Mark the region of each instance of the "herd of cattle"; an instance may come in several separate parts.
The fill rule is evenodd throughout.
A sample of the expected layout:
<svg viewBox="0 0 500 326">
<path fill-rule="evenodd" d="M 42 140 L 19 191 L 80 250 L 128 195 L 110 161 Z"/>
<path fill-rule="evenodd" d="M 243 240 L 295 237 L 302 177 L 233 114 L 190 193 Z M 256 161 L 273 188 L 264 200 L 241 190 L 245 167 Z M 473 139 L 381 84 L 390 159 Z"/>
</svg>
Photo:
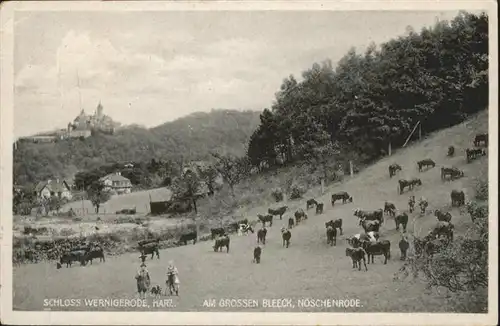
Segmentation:
<svg viewBox="0 0 500 326">
<path fill-rule="evenodd" d="M 402 230 L 399 246 L 402 260 L 406 259 L 406 253 L 410 246 L 406 234 L 409 217 L 408 213 L 413 213 L 416 203 L 415 196 L 410 196 L 408 202 L 408 210 L 397 210 L 395 204 L 385 201 L 383 208 L 372 210 L 354 209 L 354 216 L 358 218 L 360 227 L 364 232 L 348 237 L 347 242 L 349 246 L 344 253 L 352 259 L 352 267 L 361 270 L 361 262 L 367 271 L 366 261 L 374 263 L 374 256 L 384 255 L 384 265 L 391 256 L 391 244 L 389 240 L 381 239 L 380 229 L 384 222 L 384 216 L 394 217 L 396 231 Z M 413 243 L 416 255 L 431 254 L 438 248 L 453 240 L 454 227 L 451 213 L 435 210 L 434 214 L 437 220 L 435 227 L 423 239 L 415 238 Z M 74 261 L 84 265 L 98 258 L 103 262 L 105 261 L 103 247 L 96 243 L 75 243 L 60 246 L 54 254 L 59 256 L 58 269 L 64 264 L 69 268 Z M 230 247 L 230 240 L 229 233 L 237 232 L 241 234 L 255 233 L 254 227 L 249 224 L 248 218 L 229 224 L 227 228 L 211 228 L 211 239 L 216 242 L 212 245 L 215 252 L 225 249 L 228 254 Z M 267 214 L 257 216 L 262 226 L 257 230 L 257 244 L 253 252 L 253 262 L 261 263 L 262 246 L 266 246 L 267 227 L 272 227 L 274 218 L 278 216 L 281 221 L 288 210 L 288 205 L 277 208 L 269 208 Z M 323 214 L 324 204 L 314 199 L 308 199 L 306 203 L 306 210 L 298 209 L 288 220 L 287 228 L 281 227 L 282 246 L 288 248 L 291 242 L 291 230 L 308 219 L 307 211 L 315 206 L 315 214 Z M 342 217 L 325 223 L 327 245 L 336 246 L 338 232 L 343 236 Z M 139 241 L 138 248 L 143 262 L 150 253 L 153 260 L 155 254 L 159 260 L 160 241 L 156 239 Z M 453 180 L 464 176 L 464 172 L 454 167 L 441 167 L 441 179 L 444 181 L 448 179 Z M 410 191 L 416 186 L 423 186 L 422 180 L 416 178 L 408 180 L 398 179 L 398 193 L 402 194 L 407 187 Z M 347 205 L 354 202 L 353 196 L 344 191 L 331 194 L 331 204 L 333 208 L 338 200 Z M 465 205 L 465 193 L 461 190 L 453 190 L 450 195 L 452 207 Z M 185 245 L 190 241 L 196 244 L 198 237 L 197 231 L 190 231 L 179 236 L 178 245 Z M 418 172 L 424 172 L 435 167 L 436 163 L 430 158 L 416 162 Z M 467 162 L 486 154 L 485 149 L 478 148 L 465 150 Z M 390 179 L 404 168 L 394 162 L 388 167 Z M 488 134 L 478 134 L 474 141 L 474 145 L 479 146 L 483 144 L 487 146 Z M 421 198 L 418 203 L 421 215 L 425 214 L 428 204 L 427 199 Z M 447 156 L 452 156 L 456 153 L 452 145 L 448 150 Z"/>
</svg>

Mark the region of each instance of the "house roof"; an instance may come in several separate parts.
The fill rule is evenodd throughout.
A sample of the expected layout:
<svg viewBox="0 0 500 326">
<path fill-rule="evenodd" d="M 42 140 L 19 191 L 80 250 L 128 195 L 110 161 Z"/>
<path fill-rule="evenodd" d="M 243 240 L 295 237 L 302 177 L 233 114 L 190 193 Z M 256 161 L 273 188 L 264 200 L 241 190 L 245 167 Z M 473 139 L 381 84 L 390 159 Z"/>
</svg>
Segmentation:
<svg viewBox="0 0 500 326">
<path fill-rule="evenodd" d="M 36 193 L 41 191 L 46 187 L 52 192 L 61 192 L 69 190 L 69 188 L 68 183 L 64 180 L 59 180 L 59 182 L 56 181 L 58 180 L 49 180 L 45 181 L 42 181 L 37 184 L 35 188 Z"/>
<path fill-rule="evenodd" d="M 129 179 L 117 174 L 113 173 L 105 176 L 100 179 L 101 180 L 108 180 L 106 179 L 113 181 L 126 181 L 130 182 L 130 180 Z"/>
</svg>

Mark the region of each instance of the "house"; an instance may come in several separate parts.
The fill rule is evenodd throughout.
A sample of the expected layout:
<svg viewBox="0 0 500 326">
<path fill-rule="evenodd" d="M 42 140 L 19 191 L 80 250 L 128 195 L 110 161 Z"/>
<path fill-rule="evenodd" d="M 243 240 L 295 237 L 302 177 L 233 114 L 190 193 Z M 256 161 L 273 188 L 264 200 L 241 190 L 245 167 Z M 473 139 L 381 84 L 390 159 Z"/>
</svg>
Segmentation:
<svg viewBox="0 0 500 326">
<path fill-rule="evenodd" d="M 36 185 L 35 190 L 37 197 L 42 198 L 49 198 L 55 196 L 69 200 L 72 198 L 71 188 L 67 181 L 58 179 L 54 180 L 49 179 L 49 180 L 40 182 Z"/>
<path fill-rule="evenodd" d="M 104 185 L 106 190 L 119 194 L 130 193 L 132 188 L 131 181 L 127 178 L 123 177 L 120 172 L 116 172 L 105 176 L 99 179 Z"/>
</svg>

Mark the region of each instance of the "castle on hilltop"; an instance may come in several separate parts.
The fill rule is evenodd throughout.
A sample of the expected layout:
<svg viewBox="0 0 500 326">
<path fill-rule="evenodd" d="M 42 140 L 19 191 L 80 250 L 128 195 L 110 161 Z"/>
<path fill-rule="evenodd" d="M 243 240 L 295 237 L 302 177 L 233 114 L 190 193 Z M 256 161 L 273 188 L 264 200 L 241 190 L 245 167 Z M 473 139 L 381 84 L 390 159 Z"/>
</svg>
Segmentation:
<svg viewBox="0 0 500 326">
<path fill-rule="evenodd" d="M 102 132 L 108 134 L 113 134 L 116 128 L 120 126 L 120 124 L 113 121 L 111 117 L 108 116 L 103 113 L 103 107 L 100 101 L 93 115 L 87 115 L 83 108 L 79 114 L 72 122 L 68 123 L 67 129 L 67 133 L 70 138 L 79 137 L 86 137 L 90 136 L 93 131 L 97 131 Z"/>
<path fill-rule="evenodd" d="M 113 121 L 113 119 L 103 113 L 103 107 L 100 101 L 97 107 L 93 114 L 89 115 L 86 114 L 84 109 L 82 109 L 79 115 L 71 122 L 69 122 L 66 129 L 61 129 L 56 131 L 44 133 L 29 137 L 23 137 L 18 140 L 29 141 L 37 143 L 48 143 L 70 138 L 86 138 L 92 135 L 95 131 L 107 134 L 113 134 L 120 125 L 120 123 Z"/>
</svg>

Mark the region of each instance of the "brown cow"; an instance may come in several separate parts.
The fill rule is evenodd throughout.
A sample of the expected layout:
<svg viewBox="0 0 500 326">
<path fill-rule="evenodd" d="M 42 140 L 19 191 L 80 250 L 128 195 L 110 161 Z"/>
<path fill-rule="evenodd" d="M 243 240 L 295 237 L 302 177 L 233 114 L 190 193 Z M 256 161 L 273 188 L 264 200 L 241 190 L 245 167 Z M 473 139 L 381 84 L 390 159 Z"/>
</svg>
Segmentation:
<svg viewBox="0 0 500 326">
<path fill-rule="evenodd" d="M 366 252 L 361 248 L 346 248 L 346 256 L 350 257 L 352 261 L 352 268 L 354 268 L 358 267 L 359 272 L 361 269 L 361 261 L 363 261 L 365 267 L 365 271 L 367 271 L 366 258 Z"/>
</svg>

